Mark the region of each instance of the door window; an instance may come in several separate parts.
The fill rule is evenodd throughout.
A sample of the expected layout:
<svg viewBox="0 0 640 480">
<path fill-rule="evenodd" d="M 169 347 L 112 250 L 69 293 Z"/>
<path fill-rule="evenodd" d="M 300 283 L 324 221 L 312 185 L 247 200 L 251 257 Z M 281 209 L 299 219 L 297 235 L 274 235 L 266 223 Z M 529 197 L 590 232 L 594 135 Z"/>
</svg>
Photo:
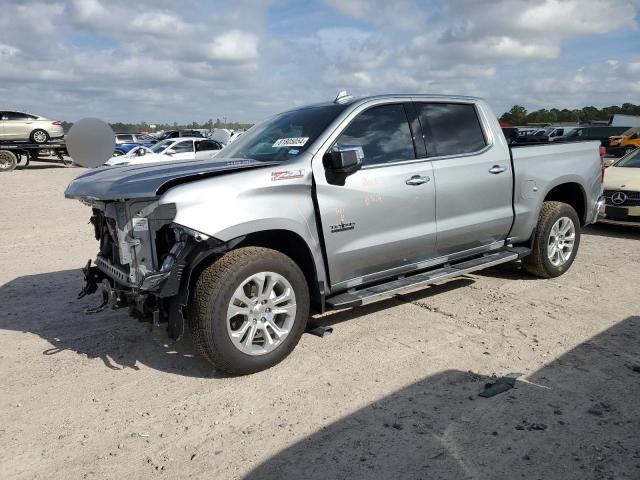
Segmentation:
<svg viewBox="0 0 640 480">
<path fill-rule="evenodd" d="M 390 104 L 370 108 L 357 116 L 342 133 L 336 142 L 336 146 L 341 149 L 354 148 L 358 149 L 363 156 L 363 165 L 376 165 L 415 159 L 415 153 L 408 121 L 402 104 Z"/>
<path fill-rule="evenodd" d="M 192 152 L 194 151 L 193 140 L 190 140 L 186 141 L 178 142 L 171 147 L 176 153 L 185 153 Z"/>
<path fill-rule="evenodd" d="M 27 114 L 18 112 L 4 112 L 4 114 L 5 120 L 24 121 L 28 120 L 29 119 Z"/>
<path fill-rule="evenodd" d="M 222 149 L 219 143 L 212 140 L 203 140 L 205 141 L 201 141 L 196 144 L 196 150 L 199 151 L 204 151 L 218 150 Z"/>
<path fill-rule="evenodd" d="M 416 103 L 417 112 L 427 140 L 427 153 L 429 157 L 466 154 L 476 152 L 486 147 L 486 141 L 474 105 L 470 104 L 424 103 Z"/>
</svg>

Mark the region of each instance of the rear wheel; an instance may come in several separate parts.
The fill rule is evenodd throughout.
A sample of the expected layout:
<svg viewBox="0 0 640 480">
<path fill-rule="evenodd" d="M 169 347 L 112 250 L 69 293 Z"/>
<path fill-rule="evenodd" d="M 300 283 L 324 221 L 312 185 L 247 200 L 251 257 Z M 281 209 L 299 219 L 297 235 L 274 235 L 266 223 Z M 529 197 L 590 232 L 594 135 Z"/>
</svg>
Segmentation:
<svg viewBox="0 0 640 480">
<path fill-rule="evenodd" d="M 575 210 L 569 205 L 561 202 L 551 201 L 543 204 L 536 230 L 531 254 L 523 259 L 523 265 L 527 271 L 537 276 L 548 278 L 560 276 L 569 269 L 575 258 L 580 242 L 580 220 Z"/>
<path fill-rule="evenodd" d="M 17 157 L 11 152 L 7 150 L 0 150 L 0 172 L 5 172 L 14 170 L 16 168 L 18 161 Z"/>
<path fill-rule="evenodd" d="M 48 134 L 45 130 L 41 129 L 37 129 L 33 131 L 32 131 L 30 135 L 30 139 L 33 143 L 42 144 L 46 143 L 49 139 L 49 135 Z"/>
<path fill-rule="evenodd" d="M 228 252 L 201 273 L 188 306 L 187 315 L 193 341 L 199 353 L 217 369 L 232 374 L 247 374 L 266 369 L 283 360 L 295 347 L 304 331 L 309 313 L 309 293 L 306 280 L 301 270 L 290 258 L 279 252 L 261 247 L 246 247 Z"/>
</svg>

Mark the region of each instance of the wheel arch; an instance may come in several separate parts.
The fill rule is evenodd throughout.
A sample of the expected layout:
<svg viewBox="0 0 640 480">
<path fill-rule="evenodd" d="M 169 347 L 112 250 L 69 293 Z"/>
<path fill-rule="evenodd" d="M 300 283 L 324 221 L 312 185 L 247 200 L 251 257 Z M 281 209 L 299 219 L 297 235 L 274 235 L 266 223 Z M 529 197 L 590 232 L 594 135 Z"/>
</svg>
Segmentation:
<svg viewBox="0 0 640 480">
<path fill-rule="evenodd" d="M 312 252 L 307 243 L 300 235 L 290 230 L 278 229 L 273 229 L 254 232 L 246 235 L 234 248 L 239 248 L 252 246 L 256 246 L 273 249 L 282 253 L 290 258 L 299 266 L 306 278 L 312 304 L 317 311 L 324 311 L 324 302 L 325 288 L 324 283 L 320 280 Z"/>
<path fill-rule="evenodd" d="M 571 205 L 576 211 L 583 227 L 587 221 L 587 216 L 588 212 L 586 207 L 587 203 L 587 196 L 585 191 L 581 184 L 577 182 L 569 181 L 554 186 L 548 191 L 543 199 L 543 202 L 552 201 L 562 202 Z"/>
<path fill-rule="evenodd" d="M 224 242 L 224 251 L 215 249 L 205 254 L 191 269 L 188 284 L 188 291 L 192 291 L 194 284 L 202 271 L 227 252 L 244 247 L 261 247 L 273 249 L 291 258 L 301 269 L 307 281 L 312 306 L 319 312 L 324 312 L 325 307 L 324 300 L 326 293 L 326 284 L 323 279 L 322 272 L 319 272 L 312 252 L 306 241 L 297 233 L 290 230 L 280 229 L 271 229 L 252 232 Z"/>
</svg>

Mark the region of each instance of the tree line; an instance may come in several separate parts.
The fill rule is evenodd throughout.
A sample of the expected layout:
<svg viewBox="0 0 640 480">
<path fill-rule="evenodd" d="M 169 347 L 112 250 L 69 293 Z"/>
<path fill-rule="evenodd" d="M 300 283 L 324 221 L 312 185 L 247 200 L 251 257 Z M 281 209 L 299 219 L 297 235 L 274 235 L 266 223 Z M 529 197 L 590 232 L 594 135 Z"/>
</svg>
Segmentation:
<svg viewBox="0 0 640 480">
<path fill-rule="evenodd" d="M 599 108 L 592 106 L 587 106 L 580 109 L 544 109 L 528 112 L 523 106 L 515 105 L 508 111 L 502 114 L 499 121 L 517 125 L 523 125 L 541 123 L 576 122 L 586 122 L 596 120 L 608 120 L 611 115 L 615 114 L 640 115 L 640 105 L 636 105 L 631 103 L 625 103 L 620 106 L 611 106 Z"/>
<path fill-rule="evenodd" d="M 151 132 L 156 132 L 164 130 L 199 129 L 206 129 L 210 130 L 216 128 L 226 128 L 234 130 L 246 130 L 254 124 L 231 121 L 225 122 L 218 118 L 214 122 L 212 118 L 203 123 L 194 121 L 188 124 L 180 124 L 176 122 L 170 123 L 155 123 L 155 128 L 151 128 L 150 124 L 146 122 L 130 123 L 117 122 L 109 124 L 115 133 L 128 133 Z M 65 132 L 69 132 L 68 131 L 74 123 L 64 121 L 62 125 Z"/>
</svg>

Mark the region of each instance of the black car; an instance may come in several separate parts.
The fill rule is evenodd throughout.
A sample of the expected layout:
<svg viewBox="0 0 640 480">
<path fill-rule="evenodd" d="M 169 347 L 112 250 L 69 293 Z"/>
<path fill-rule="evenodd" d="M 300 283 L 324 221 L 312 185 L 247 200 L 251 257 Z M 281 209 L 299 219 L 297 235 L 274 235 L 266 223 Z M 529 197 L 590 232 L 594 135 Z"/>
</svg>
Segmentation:
<svg viewBox="0 0 640 480">
<path fill-rule="evenodd" d="M 594 140 L 599 140 L 603 146 L 608 147 L 611 136 L 616 136 L 621 134 L 631 127 L 592 126 L 586 126 L 584 127 L 580 127 L 573 131 L 568 135 L 557 139 L 557 141 L 571 141 Z"/>
</svg>

